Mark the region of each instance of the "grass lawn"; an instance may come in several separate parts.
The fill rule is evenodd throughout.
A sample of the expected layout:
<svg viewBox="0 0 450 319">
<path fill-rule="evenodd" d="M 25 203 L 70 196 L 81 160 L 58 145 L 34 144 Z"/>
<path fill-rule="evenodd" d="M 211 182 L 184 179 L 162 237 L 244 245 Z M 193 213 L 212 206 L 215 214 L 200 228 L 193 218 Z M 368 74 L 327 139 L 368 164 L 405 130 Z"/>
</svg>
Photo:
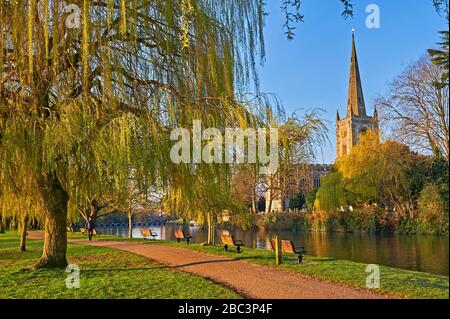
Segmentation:
<svg viewBox="0 0 450 319">
<path fill-rule="evenodd" d="M 301 273 L 310 276 L 331 281 L 344 283 L 365 288 L 366 277 L 370 274 L 365 272 L 367 264 L 359 263 L 346 260 L 340 260 L 332 258 L 305 256 L 302 264 L 295 263 L 295 255 L 283 255 L 284 263 L 280 266 L 275 266 L 274 252 L 265 250 L 244 248 L 242 253 L 237 254 L 232 247 L 233 252 L 224 252 L 222 246 L 203 246 L 195 244 L 187 245 L 183 243 L 178 244 L 170 241 L 157 241 L 138 239 L 132 239 L 132 241 L 144 242 L 148 244 L 159 244 L 172 245 L 178 247 L 216 255 L 226 256 L 230 258 L 244 260 L 249 262 Z M 381 291 L 401 297 L 422 299 L 427 298 L 432 298 L 449 299 L 449 277 L 440 275 L 401 269 L 384 266 L 380 266 Z M 129 239 L 102 235 L 97 239 L 106 240 L 131 240 Z M 76 233 L 69 236 L 72 238 L 81 238 L 82 236 Z"/>
<path fill-rule="evenodd" d="M 169 299 L 206 298 L 241 298 L 238 294 L 223 286 L 197 276 L 171 269 L 134 254 L 113 249 L 71 244 L 68 245 L 68 263 L 80 266 L 80 289 L 66 289 L 65 280 L 68 274 L 63 270 L 46 270 L 30 271 L 29 268 L 39 259 L 42 249 L 43 241 L 33 240 L 27 240 L 27 252 L 19 252 L 19 242 L 17 233 L 9 232 L 5 234 L 0 234 L 0 298 L 101 298 L 165 298 Z"/>
</svg>

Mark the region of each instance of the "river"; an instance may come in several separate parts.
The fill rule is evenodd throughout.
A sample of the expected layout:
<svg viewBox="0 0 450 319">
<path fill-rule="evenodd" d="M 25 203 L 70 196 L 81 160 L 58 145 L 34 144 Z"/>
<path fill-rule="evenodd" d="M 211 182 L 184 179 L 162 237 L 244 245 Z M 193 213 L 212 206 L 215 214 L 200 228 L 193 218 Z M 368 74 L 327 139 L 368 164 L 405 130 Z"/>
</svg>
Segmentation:
<svg viewBox="0 0 450 319">
<path fill-rule="evenodd" d="M 292 240 L 296 245 L 305 247 L 308 255 L 350 260 L 363 263 L 383 265 L 400 268 L 449 276 L 449 241 L 448 237 L 417 235 L 380 235 L 302 232 L 278 231 L 279 236 L 283 239 Z M 266 249 L 270 249 L 270 239 L 276 232 L 234 229 L 230 231 L 238 239 L 242 239 L 247 247 Z M 175 240 L 174 231 L 178 226 L 169 224 L 162 226 L 143 226 L 151 229 L 158 234 L 158 239 L 169 240 Z M 192 243 L 201 243 L 206 241 L 207 235 L 206 229 L 194 226 L 190 226 L 190 232 L 193 237 Z M 99 230 L 106 234 L 121 236 L 127 236 L 128 227 L 98 227 Z M 141 226 L 135 226 L 133 230 L 133 237 L 141 238 L 140 230 Z M 217 230 L 217 238 L 220 243 L 219 236 L 223 230 Z"/>
</svg>

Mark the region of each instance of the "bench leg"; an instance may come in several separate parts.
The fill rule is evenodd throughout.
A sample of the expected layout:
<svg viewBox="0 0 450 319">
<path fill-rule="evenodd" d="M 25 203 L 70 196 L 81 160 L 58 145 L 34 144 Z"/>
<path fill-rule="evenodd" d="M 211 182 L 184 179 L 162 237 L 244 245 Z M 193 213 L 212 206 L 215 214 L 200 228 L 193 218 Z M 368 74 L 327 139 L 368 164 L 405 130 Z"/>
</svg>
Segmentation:
<svg viewBox="0 0 450 319">
<path fill-rule="evenodd" d="M 177 242 L 180 243 L 180 238 L 177 238 Z"/>
<path fill-rule="evenodd" d="M 224 249 L 227 253 L 228 249 L 228 245 L 224 245 Z"/>
<path fill-rule="evenodd" d="M 190 238 L 187 238 L 186 241 L 189 246 L 190 243 Z"/>
<path fill-rule="evenodd" d="M 302 263 L 303 256 L 301 255 L 303 254 L 299 254 L 298 257 L 298 262 L 299 264 Z"/>
<path fill-rule="evenodd" d="M 240 253 L 241 252 L 241 248 L 239 244 L 237 247 L 237 252 Z"/>
</svg>

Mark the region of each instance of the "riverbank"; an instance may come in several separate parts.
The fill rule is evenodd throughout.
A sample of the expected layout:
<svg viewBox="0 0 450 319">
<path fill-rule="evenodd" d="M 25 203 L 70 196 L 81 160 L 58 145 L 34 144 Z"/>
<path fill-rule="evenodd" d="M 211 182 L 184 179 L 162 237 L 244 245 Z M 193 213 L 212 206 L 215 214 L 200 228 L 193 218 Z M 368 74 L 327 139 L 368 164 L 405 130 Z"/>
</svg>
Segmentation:
<svg viewBox="0 0 450 319">
<path fill-rule="evenodd" d="M 131 253 L 109 248 L 68 243 L 68 257 L 69 263 L 78 265 L 80 269 L 80 289 L 67 289 L 65 283 L 68 274 L 63 270 L 46 270 L 30 271 L 29 268 L 40 258 L 43 240 L 27 240 L 27 252 L 18 252 L 19 242 L 18 235 L 12 232 L 0 235 L 0 299 L 8 298 L 29 299 L 53 298 L 62 299 L 101 299 L 132 298 L 157 299 L 234 298 L 241 298 L 242 296 L 229 288 L 198 276 L 174 269 L 169 268 L 147 258 Z"/>
<path fill-rule="evenodd" d="M 240 227 L 216 228 L 216 239 L 219 240 L 224 231 L 231 233 L 237 238 L 244 241 L 246 247 L 271 250 L 270 239 L 278 235 L 282 238 L 291 240 L 298 246 L 306 247 L 309 255 L 314 256 L 329 257 L 342 260 L 348 260 L 361 263 L 385 265 L 390 267 L 430 273 L 446 276 L 449 276 L 449 251 L 448 238 L 429 235 L 396 235 L 313 232 L 278 231 L 262 230 L 256 231 L 251 229 L 243 231 Z M 152 231 L 158 234 L 157 239 L 175 241 L 174 231 L 181 227 L 174 225 L 164 225 L 162 226 L 151 226 Z M 193 238 L 192 242 L 198 244 L 207 241 L 207 229 L 202 227 L 186 227 L 186 231 L 192 234 Z M 106 234 L 128 237 L 128 227 L 111 227 L 97 229 Z M 132 229 L 133 238 L 142 238 L 140 231 L 141 227 L 137 226 Z"/>
<path fill-rule="evenodd" d="M 273 252 L 259 249 L 254 249 L 244 248 L 243 253 L 230 252 L 226 253 L 220 245 L 214 246 L 210 246 L 178 244 L 172 241 L 154 241 L 138 239 L 129 239 L 120 237 L 103 235 L 95 239 L 101 241 L 129 241 L 143 243 L 147 245 L 165 245 L 200 252 L 211 255 L 226 257 L 231 259 L 297 273 L 317 279 L 344 284 L 360 288 L 365 289 L 366 279 L 369 274 L 366 271 L 367 264 L 331 258 L 305 256 L 304 263 L 299 265 L 294 262 L 296 256 L 290 255 L 283 255 L 284 263 L 280 266 L 276 266 Z M 444 299 L 449 299 L 449 277 L 445 276 L 388 267 L 384 266 L 380 266 L 380 272 L 381 286 L 379 291 L 401 297 L 408 298 L 428 298 L 433 299 L 437 298 Z M 75 239 L 84 239 L 87 238 L 79 234 L 70 234 L 68 238 Z"/>
<path fill-rule="evenodd" d="M 448 218 L 438 227 L 433 227 L 429 225 L 420 223 L 416 218 L 401 217 L 397 218 L 394 213 L 385 211 L 375 207 L 369 206 L 370 207 L 357 208 L 352 211 L 339 211 L 332 214 L 319 211 L 312 213 L 305 211 L 294 211 L 278 213 L 266 213 L 255 217 L 252 223 L 260 229 L 276 231 L 285 230 L 337 233 L 385 234 L 420 235 L 449 236 Z"/>
</svg>

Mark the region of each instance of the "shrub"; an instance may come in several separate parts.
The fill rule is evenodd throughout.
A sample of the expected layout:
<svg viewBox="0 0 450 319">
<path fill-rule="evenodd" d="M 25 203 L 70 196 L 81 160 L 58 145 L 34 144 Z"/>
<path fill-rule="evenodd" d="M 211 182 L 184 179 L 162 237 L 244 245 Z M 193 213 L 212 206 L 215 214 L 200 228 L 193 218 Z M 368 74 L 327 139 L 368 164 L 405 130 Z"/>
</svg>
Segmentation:
<svg viewBox="0 0 450 319">
<path fill-rule="evenodd" d="M 448 201 L 444 196 L 448 196 L 448 185 L 443 185 L 427 184 L 421 192 L 418 201 L 418 214 L 417 219 L 420 232 L 441 234 L 444 233 L 448 233 Z"/>
</svg>

